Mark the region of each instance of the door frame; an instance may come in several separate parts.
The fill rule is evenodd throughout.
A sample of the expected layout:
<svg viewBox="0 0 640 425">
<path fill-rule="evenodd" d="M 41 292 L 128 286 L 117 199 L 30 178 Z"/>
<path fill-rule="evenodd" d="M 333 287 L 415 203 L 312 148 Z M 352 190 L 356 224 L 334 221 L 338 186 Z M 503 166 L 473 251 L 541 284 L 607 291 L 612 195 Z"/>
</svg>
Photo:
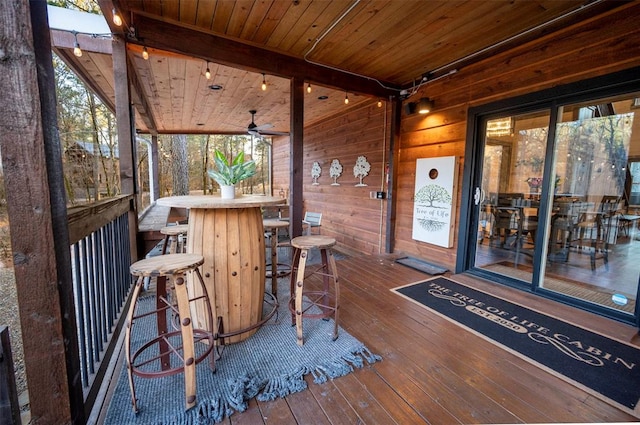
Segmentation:
<svg viewBox="0 0 640 425">
<path fill-rule="evenodd" d="M 637 326 L 640 326 L 640 276 L 637 290 L 635 311 L 633 316 L 546 289 L 538 286 L 540 270 L 534 268 L 533 285 L 509 277 L 474 267 L 479 208 L 474 201 L 475 188 L 481 185 L 485 127 L 486 121 L 506 114 L 514 115 L 530 111 L 548 109 L 550 114 L 548 150 L 545 156 L 544 175 L 550 175 L 553 165 L 553 158 L 558 108 L 565 104 L 587 101 L 600 97 L 607 97 L 640 91 L 640 66 L 603 76 L 564 85 L 540 91 L 469 108 L 468 112 L 465 155 L 461 192 L 457 256 L 455 272 L 470 274 L 583 309 L 607 317 Z M 546 232 L 538 231 L 533 264 L 541 264 L 542 244 Z M 545 224 L 551 211 L 549 202 L 541 202 L 539 221 Z M 551 184 L 550 179 L 544 179 L 542 192 L 547 194 Z"/>
</svg>

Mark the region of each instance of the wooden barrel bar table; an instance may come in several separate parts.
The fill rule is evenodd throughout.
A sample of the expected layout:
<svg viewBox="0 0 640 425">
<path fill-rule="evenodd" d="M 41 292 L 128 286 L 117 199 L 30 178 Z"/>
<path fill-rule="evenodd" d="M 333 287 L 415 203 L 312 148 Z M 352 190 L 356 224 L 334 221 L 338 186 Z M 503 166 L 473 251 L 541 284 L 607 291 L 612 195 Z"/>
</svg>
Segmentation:
<svg viewBox="0 0 640 425">
<path fill-rule="evenodd" d="M 162 197 L 156 201 L 160 205 L 189 209 L 187 248 L 187 252 L 201 254 L 204 258 L 202 274 L 210 299 L 214 318 L 218 318 L 211 331 L 215 334 L 234 334 L 223 339 L 225 344 L 239 342 L 254 334 L 263 318 L 263 305 L 265 293 L 265 274 L 266 268 L 264 231 L 261 206 L 282 204 L 282 199 L 278 197 L 247 195 L 239 196 L 234 199 L 222 199 L 218 196 L 210 195 L 189 196 Z M 196 305 L 192 316 L 194 327 L 207 329 L 206 317 Z M 197 286 L 188 281 L 189 289 L 197 290 Z"/>
</svg>

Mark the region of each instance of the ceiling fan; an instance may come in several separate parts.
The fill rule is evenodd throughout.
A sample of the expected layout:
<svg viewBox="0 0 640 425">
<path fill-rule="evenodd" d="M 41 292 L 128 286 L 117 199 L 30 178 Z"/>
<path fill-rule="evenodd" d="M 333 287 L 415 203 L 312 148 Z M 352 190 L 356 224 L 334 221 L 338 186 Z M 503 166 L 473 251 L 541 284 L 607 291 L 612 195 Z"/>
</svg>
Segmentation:
<svg viewBox="0 0 640 425">
<path fill-rule="evenodd" d="M 247 130 L 248 133 L 255 136 L 270 135 L 287 135 L 288 133 L 279 132 L 273 131 L 268 131 L 268 129 L 273 127 L 273 125 L 269 123 L 260 125 L 255 125 L 255 114 L 258 112 L 255 110 L 250 110 L 249 112 L 251 115 L 251 123 L 248 125 Z"/>
</svg>

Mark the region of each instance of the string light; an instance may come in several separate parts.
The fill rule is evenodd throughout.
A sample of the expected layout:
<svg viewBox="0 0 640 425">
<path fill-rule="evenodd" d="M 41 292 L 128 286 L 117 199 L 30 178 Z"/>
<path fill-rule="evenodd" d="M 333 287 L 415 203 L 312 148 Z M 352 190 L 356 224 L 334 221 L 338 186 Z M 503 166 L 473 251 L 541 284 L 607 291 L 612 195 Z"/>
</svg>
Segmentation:
<svg viewBox="0 0 640 425">
<path fill-rule="evenodd" d="M 311 90 L 311 85 L 309 82 L 307 88 L 307 93 L 311 93 L 312 89 Z"/>
<path fill-rule="evenodd" d="M 344 103 L 347 104 L 349 103 L 348 93 L 346 92 L 345 91 L 345 96 Z"/>
<path fill-rule="evenodd" d="M 142 56 L 144 60 L 148 60 L 149 58 L 149 54 L 147 50 L 146 46 L 144 46 L 142 52 Z"/>
<path fill-rule="evenodd" d="M 264 72 L 263 74 L 262 72 L 263 78 L 263 79 L 261 87 L 263 91 L 266 91 L 267 87 L 265 76 Z"/>
<path fill-rule="evenodd" d="M 116 10 L 114 7 L 112 10 L 113 22 L 116 26 L 120 27 L 123 23 L 122 19 L 116 11 Z"/>
<path fill-rule="evenodd" d="M 205 76 L 208 81 L 211 77 L 211 74 L 208 63 L 207 61 L 207 67 L 205 72 Z"/>
<path fill-rule="evenodd" d="M 76 57 L 81 57 L 82 55 L 82 51 L 78 42 L 77 36 L 77 32 L 75 31 L 73 31 L 75 41 L 74 43 L 74 47 L 73 52 Z"/>
</svg>

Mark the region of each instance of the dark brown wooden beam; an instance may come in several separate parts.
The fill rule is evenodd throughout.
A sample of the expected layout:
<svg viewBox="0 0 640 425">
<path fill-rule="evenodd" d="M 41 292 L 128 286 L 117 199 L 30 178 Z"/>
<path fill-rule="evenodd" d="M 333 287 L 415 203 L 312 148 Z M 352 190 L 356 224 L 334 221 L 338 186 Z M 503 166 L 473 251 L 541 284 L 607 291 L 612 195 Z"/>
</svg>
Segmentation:
<svg viewBox="0 0 640 425">
<path fill-rule="evenodd" d="M 285 78 L 295 78 L 351 92 L 385 98 L 397 94 L 396 85 L 386 82 L 380 83 L 370 78 L 356 75 L 309 63 L 304 60 L 210 34 L 194 29 L 152 19 L 142 15 L 134 15 L 132 21 L 135 27 L 137 40 L 128 41 L 163 50 L 188 55 L 228 66 L 255 72 L 265 73 Z"/>
<path fill-rule="evenodd" d="M 54 76 L 46 2 L 34 1 L 0 2 L 0 38 L 2 42 L 0 70 L 4 78 L 0 79 L 0 111 L 0 143 L 6 191 L 17 294 L 23 338 L 24 359 L 29 388 L 31 419 L 33 423 L 50 424 L 85 423 L 82 388 L 79 373 L 79 357 L 73 298 L 62 161 L 62 151 L 58 133 Z"/>
<path fill-rule="evenodd" d="M 304 80 L 299 78 L 292 78 L 291 83 L 290 105 L 291 103 L 290 122 L 291 133 L 290 136 L 290 177 L 289 181 L 290 199 L 290 212 L 289 210 L 291 236 L 294 237 L 302 235 L 303 204 L 303 171 L 304 153 L 303 138 L 304 116 Z"/>
<path fill-rule="evenodd" d="M 148 132 L 153 135 L 158 134 L 157 127 L 153 114 L 153 110 L 149 104 L 147 97 L 145 95 L 138 75 L 135 71 L 135 66 L 128 60 L 128 71 L 131 88 L 131 100 L 135 108 L 138 112 L 145 125 L 147 126 Z"/>
<path fill-rule="evenodd" d="M 395 244 L 396 220 L 397 201 L 396 192 L 398 184 L 398 180 L 396 177 L 399 166 L 399 155 L 401 123 L 402 103 L 401 99 L 395 98 L 388 103 L 391 105 L 391 118 L 390 139 L 389 148 L 387 153 L 388 157 L 389 171 L 388 169 L 389 176 L 387 209 L 385 241 L 385 253 L 393 253 Z"/>
<path fill-rule="evenodd" d="M 115 106 L 112 100 L 107 93 L 104 92 L 99 84 L 90 76 L 86 75 L 85 70 L 82 66 L 76 66 L 77 62 L 77 58 L 69 50 L 59 49 L 53 49 L 57 55 L 67 64 L 86 86 L 90 88 L 90 90 L 98 96 L 102 102 L 110 111 L 115 112 Z"/>
</svg>

